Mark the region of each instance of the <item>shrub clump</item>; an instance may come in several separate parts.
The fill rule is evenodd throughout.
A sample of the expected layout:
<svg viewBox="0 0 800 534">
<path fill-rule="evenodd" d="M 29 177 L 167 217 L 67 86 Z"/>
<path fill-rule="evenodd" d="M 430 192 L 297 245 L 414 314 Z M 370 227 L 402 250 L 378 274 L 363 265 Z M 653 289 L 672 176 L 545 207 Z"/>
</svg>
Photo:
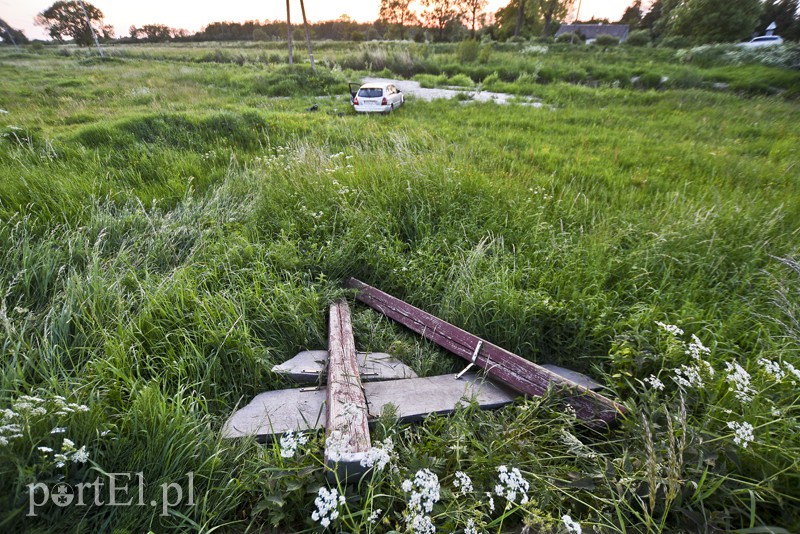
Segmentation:
<svg viewBox="0 0 800 534">
<path fill-rule="evenodd" d="M 594 44 L 601 46 L 617 46 L 619 43 L 619 38 L 606 34 L 601 34 L 595 39 Z"/>
<path fill-rule="evenodd" d="M 637 30 L 630 33 L 624 43 L 629 46 L 639 47 L 643 47 L 647 46 L 651 44 L 651 37 L 649 31 L 645 30 Z"/>
<path fill-rule="evenodd" d="M 468 63 L 474 62 L 478 59 L 481 47 L 479 42 L 477 40 L 469 39 L 470 40 L 465 40 L 459 43 L 457 53 L 458 58 L 461 62 Z"/>
<path fill-rule="evenodd" d="M 582 42 L 582 39 L 580 35 L 574 32 L 566 32 L 554 38 L 557 43 L 569 43 L 573 44 Z"/>
</svg>

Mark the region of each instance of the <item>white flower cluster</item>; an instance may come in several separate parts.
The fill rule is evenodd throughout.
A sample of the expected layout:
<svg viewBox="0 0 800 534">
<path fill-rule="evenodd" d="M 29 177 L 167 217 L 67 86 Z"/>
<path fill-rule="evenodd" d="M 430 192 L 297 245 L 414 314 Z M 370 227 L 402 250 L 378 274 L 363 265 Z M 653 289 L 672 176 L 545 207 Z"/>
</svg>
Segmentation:
<svg viewBox="0 0 800 534">
<path fill-rule="evenodd" d="M 510 472 L 505 465 L 501 465 L 497 469 L 499 473 L 499 479 L 501 483 L 495 486 L 495 493 L 499 496 L 504 497 L 510 502 L 516 502 L 518 492 L 522 494 L 520 504 L 525 505 L 528 501 L 527 491 L 529 490 L 529 483 L 526 481 L 517 468 L 512 468 Z"/>
<path fill-rule="evenodd" d="M 792 365 L 792 364 L 788 362 L 784 362 L 784 365 L 791 374 L 798 380 L 800 380 L 800 370 L 799 370 Z M 792 381 L 792 385 L 796 385 L 796 381 Z"/>
<path fill-rule="evenodd" d="M 374 524 L 376 524 L 378 521 L 382 512 L 382 509 L 376 509 L 369 515 L 367 519 L 369 523 Z"/>
<path fill-rule="evenodd" d="M 582 534 L 582 529 L 580 524 L 572 519 L 569 515 L 565 514 L 561 518 L 569 534 Z"/>
<path fill-rule="evenodd" d="M 380 471 L 390 464 L 394 455 L 394 448 L 392 439 L 389 437 L 382 442 L 378 442 L 367 451 L 365 457 L 360 460 L 360 465 L 364 467 L 374 468 L 376 471 Z"/>
<path fill-rule="evenodd" d="M 437 475 L 427 469 L 421 469 L 416 472 L 413 481 L 407 478 L 402 484 L 403 491 L 411 494 L 408 501 L 406 517 L 406 522 L 410 524 L 415 533 L 432 534 L 436 530 L 430 518 L 426 515 L 432 512 L 434 504 L 440 500 L 440 487 Z"/>
<path fill-rule="evenodd" d="M 754 441 L 753 426 L 748 422 L 741 423 L 734 421 L 727 422 L 727 427 L 734 431 L 734 443 L 741 446 L 743 448 L 747 448 L 748 444 Z"/>
<path fill-rule="evenodd" d="M 685 350 L 685 354 L 692 356 L 693 359 L 698 360 L 702 360 L 702 355 L 709 355 L 711 351 L 708 347 L 704 346 L 698 337 L 694 334 L 692 334 L 692 343 L 689 344 Z"/>
<path fill-rule="evenodd" d="M 758 361 L 759 365 L 763 367 L 765 372 L 772 376 L 775 380 L 780 381 L 785 377 L 785 373 L 778 363 L 761 357 Z"/>
<path fill-rule="evenodd" d="M 88 412 L 89 408 L 84 405 L 67 402 L 65 398 L 57 395 L 47 399 L 26 395 L 22 395 L 13 402 L 10 408 L 0 410 L 0 446 L 5 446 L 13 439 L 23 436 L 25 425 L 33 419 L 39 419 L 49 416 L 63 417 L 76 412 Z M 62 432 L 66 429 L 61 428 Z"/>
<path fill-rule="evenodd" d="M 470 518 L 467 522 L 464 532 L 464 534 L 478 534 L 478 532 L 475 526 L 475 524 L 474 519 Z"/>
<path fill-rule="evenodd" d="M 663 382 L 660 379 L 653 375 L 650 375 L 650 377 L 644 379 L 644 382 L 649 383 L 652 388 L 657 391 L 661 391 L 664 390 L 665 386 Z"/>
<path fill-rule="evenodd" d="M 670 334 L 676 337 L 684 334 L 683 330 L 677 326 L 669 324 L 664 323 L 659 321 L 655 321 L 657 325 Z M 565 516 L 568 517 L 570 516 Z"/>
<path fill-rule="evenodd" d="M 89 460 L 89 455 L 85 445 L 80 447 L 80 449 L 76 449 L 74 442 L 68 438 L 64 438 L 62 443 L 61 452 L 54 454 L 53 459 L 55 462 L 56 467 L 61 468 L 67 465 L 70 460 L 75 463 L 85 463 Z M 53 452 L 53 449 L 41 446 L 36 449 L 46 455 Z"/>
<path fill-rule="evenodd" d="M 281 457 L 286 458 L 294 457 L 298 448 L 299 447 L 307 443 L 307 437 L 301 433 L 296 433 L 292 431 L 287 431 L 280 439 L 280 451 Z"/>
<path fill-rule="evenodd" d="M 460 493 L 466 495 L 473 491 L 473 484 L 471 478 L 465 473 L 461 471 L 456 471 L 455 475 L 455 479 L 453 482 L 453 484 L 456 489 L 460 489 Z"/>
<path fill-rule="evenodd" d="M 346 453 L 350 439 L 349 435 L 337 430 L 334 430 L 326 437 L 325 446 L 329 459 L 333 461 L 339 461 Z"/>
<path fill-rule="evenodd" d="M 318 496 L 315 500 L 316 509 L 312 514 L 312 519 L 319 522 L 324 527 L 328 527 L 333 521 L 339 517 L 339 506 L 345 503 L 345 498 L 339 494 L 337 489 L 328 490 L 327 488 L 321 487 L 318 492 Z"/>
<path fill-rule="evenodd" d="M 699 367 L 695 366 L 688 366 L 684 364 L 679 368 L 675 369 L 674 381 L 680 386 L 689 388 L 692 387 L 702 388 L 703 382 Z"/>
<path fill-rule="evenodd" d="M 728 382 L 734 386 L 734 393 L 737 399 L 743 403 L 747 403 L 751 401 L 752 397 L 755 392 L 750 388 L 750 375 L 737 362 L 725 362 L 727 374 L 726 378 Z"/>
</svg>

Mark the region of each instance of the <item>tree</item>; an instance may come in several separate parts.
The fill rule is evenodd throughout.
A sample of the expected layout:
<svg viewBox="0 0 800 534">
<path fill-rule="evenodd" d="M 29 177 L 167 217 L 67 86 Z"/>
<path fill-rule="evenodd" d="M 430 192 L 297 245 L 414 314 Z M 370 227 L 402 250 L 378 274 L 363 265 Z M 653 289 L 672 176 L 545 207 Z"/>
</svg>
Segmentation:
<svg viewBox="0 0 800 534">
<path fill-rule="evenodd" d="M 437 37 L 440 41 L 444 39 L 444 33 L 447 26 L 458 18 L 459 14 L 457 10 L 457 0 L 422 0 L 422 4 L 427 8 L 422 14 L 422 19 L 426 26 L 437 29 Z"/>
<path fill-rule="evenodd" d="M 533 34 L 540 31 L 541 27 L 539 19 L 538 0 L 511 0 L 507 5 L 496 12 L 495 17 L 495 23 L 497 27 L 497 37 L 501 39 L 513 36 L 528 35 Z"/>
<path fill-rule="evenodd" d="M 34 20 L 35 24 L 46 28 L 50 37 L 60 42 L 64 41 L 65 37 L 71 37 L 78 45 L 89 46 L 93 44 L 92 28 L 97 35 L 107 39 L 113 37 L 113 26 L 103 24 L 103 14 L 98 8 L 84 1 L 86 12 L 85 14 L 79 2 L 74 0 L 59 0 L 43 12 L 38 14 Z M 87 23 L 87 15 L 92 25 L 91 29 Z"/>
<path fill-rule="evenodd" d="M 686 37 L 699 44 L 705 43 L 737 41 L 750 36 L 757 27 L 762 10 L 761 0 L 684 0 L 675 9 L 667 25 L 668 35 L 674 35 Z"/>
<path fill-rule="evenodd" d="M 174 30 L 163 24 L 148 24 L 138 28 L 131 26 L 129 30 L 131 37 L 135 39 L 144 39 L 149 42 L 168 42 L 173 35 Z"/>
<path fill-rule="evenodd" d="M 10 43 L 14 45 L 29 43 L 27 38 L 21 30 L 18 30 L 11 27 L 2 19 L 0 19 L 0 39 L 5 43 Z"/>
<path fill-rule="evenodd" d="M 618 22 L 621 24 L 627 24 L 636 29 L 642 21 L 643 16 L 642 7 L 642 0 L 635 0 L 632 5 L 627 8 Z"/>
<path fill-rule="evenodd" d="M 288 51 L 288 64 L 291 65 L 293 64 L 293 41 L 291 20 L 290 13 L 290 4 L 289 0 L 286 0 L 286 10 L 287 16 L 286 21 L 287 29 Z"/>
<path fill-rule="evenodd" d="M 764 4 L 764 10 L 757 27 L 757 31 L 763 34 L 771 23 L 775 22 L 777 28 L 775 32 L 776 34 L 789 39 L 797 39 L 800 35 L 800 15 L 798 15 L 798 9 L 800 9 L 800 0 L 766 0 Z"/>
<path fill-rule="evenodd" d="M 640 27 L 650 30 L 655 39 L 662 36 L 667 32 L 669 23 L 673 15 L 673 12 L 681 0 L 655 0 L 650 9 L 643 17 Z"/>
<path fill-rule="evenodd" d="M 381 0 L 379 15 L 379 20 L 383 21 L 387 24 L 393 26 L 399 30 L 399 36 L 402 41 L 404 39 L 406 26 L 415 22 L 416 18 L 410 7 L 412 0 Z"/>
<path fill-rule="evenodd" d="M 460 3 L 459 9 L 471 30 L 471 35 L 474 39 L 476 31 L 476 25 L 480 19 L 481 16 L 488 3 L 488 0 L 461 0 Z"/>
<path fill-rule="evenodd" d="M 550 34 L 550 25 L 554 19 L 561 20 L 566 16 L 575 0 L 540 0 L 539 7 L 544 25 L 542 34 L 546 36 Z"/>
</svg>

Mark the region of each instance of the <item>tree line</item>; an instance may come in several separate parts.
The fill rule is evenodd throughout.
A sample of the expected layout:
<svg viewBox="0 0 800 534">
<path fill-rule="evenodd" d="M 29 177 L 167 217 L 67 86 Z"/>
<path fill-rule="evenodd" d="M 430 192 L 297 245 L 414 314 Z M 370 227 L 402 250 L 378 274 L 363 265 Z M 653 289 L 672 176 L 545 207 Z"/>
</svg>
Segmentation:
<svg viewBox="0 0 800 534">
<path fill-rule="evenodd" d="M 493 14 L 486 11 L 487 0 L 381 0 L 378 20 L 371 23 L 356 22 L 344 15 L 335 20 L 308 24 L 311 37 L 316 40 L 347 40 L 410 39 L 418 41 L 454 41 L 485 36 L 495 40 L 552 36 L 563 21 L 579 16 L 580 0 L 513 0 Z M 678 36 L 693 44 L 742 40 L 764 31 L 770 23 L 775 22 L 778 35 L 791 40 L 800 40 L 800 0 L 633 0 L 618 22 L 648 33 L 654 41 Z M 115 38 L 114 28 L 104 23 L 104 14 L 90 3 L 73 0 L 59 0 L 35 17 L 35 23 L 44 27 L 52 39 L 59 42 L 71 40 L 80 45 L 92 45 L 92 30 L 102 41 L 137 42 L 199 41 L 257 41 L 284 40 L 288 37 L 286 21 L 212 22 L 196 33 L 155 23 L 129 28 L 128 35 Z M 10 27 L 0 18 L 0 40 L 10 44 L 21 44 L 28 41 L 23 32 Z M 303 39 L 302 25 L 291 25 L 295 39 Z M 613 22 L 605 19 L 591 22 Z"/>
</svg>

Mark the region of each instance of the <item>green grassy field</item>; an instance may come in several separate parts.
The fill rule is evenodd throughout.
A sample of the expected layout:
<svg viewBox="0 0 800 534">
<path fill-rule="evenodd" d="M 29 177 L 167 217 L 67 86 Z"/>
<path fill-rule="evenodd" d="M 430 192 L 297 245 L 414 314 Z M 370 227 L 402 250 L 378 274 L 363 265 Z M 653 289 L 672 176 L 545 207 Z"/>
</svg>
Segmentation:
<svg viewBox="0 0 800 534">
<path fill-rule="evenodd" d="M 210 46 L 113 46 L 105 62 L 70 47 L 0 53 L 0 220 L 0 528 L 7 531 L 321 531 L 318 489 L 330 487 L 345 497 L 329 528 L 349 532 L 426 531 L 428 519 L 440 532 L 568 532 L 567 515 L 587 532 L 797 532 L 800 527 L 800 354 L 800 119 L 798 71 L 755 64 L 692 63 L 670 50 L 586 50 L 562 46 L 541 54 L 500 47 L 484 62 L 459 66 L 455 46 L 363 45 L 349 56 L 345 44 L 321 44 L 319 75 L 279 66 L 285 54 L 277 45 Z M 469 408 L 407 427 L 385 415 L 372 432 L 390 463 L 355 486 L 327 485 L 322 462 L 323 436 L 310 436 L 304 445 L 222 440 L 219 429 L 232 411 L 263 391 L 290 386 L 270 369 L 303 349 L 325 348 L 327 310 L 347 276 L 355 276 L 535 362 L 558 364 L 590 374 L 630 411 L 615 431 L 594 434 L 582 428 L 553 398 L 531 399 L 492 413 Z M 540 99 L 545 107 L 412 100 L 391 116 L 358 116 L 350 109 L 345 84 L 366 74 L 367 65 L 385 75 L 425 76 L 435 85 L 461 73 L 486 87 Z M 459 370 L 463 362 L 351 301 L 357 346 L 391 352 L 424 376 Z M 28 490 L 108 480 L 107 473 L 142 473 L 127 481 L 131 506 L 57 505 Z M 167 506 L 163 489 L 172 482 L 186 488 L 191 471 L 193 496 Z M 629 79 L 647 75 L 692 81 L 650 89 Z M 431 510 L 413 506 L 415 493 L 431 500 Z M 439 496 L 422 491 L 436 474 Z"/>
</svg>

